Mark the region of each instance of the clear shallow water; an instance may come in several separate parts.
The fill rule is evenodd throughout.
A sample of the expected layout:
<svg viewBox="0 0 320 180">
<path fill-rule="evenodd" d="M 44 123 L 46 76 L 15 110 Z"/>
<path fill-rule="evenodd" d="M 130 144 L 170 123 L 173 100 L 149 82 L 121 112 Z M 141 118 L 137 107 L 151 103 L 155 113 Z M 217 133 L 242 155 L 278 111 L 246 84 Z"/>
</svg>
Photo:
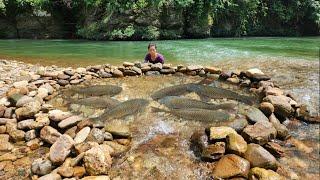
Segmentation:
<svg viewBox="0 0 320 180">
<path fill-rule="evenodd" d="M 157 90 L 170 86 L 200 81 L 202 78 L 198 77 L 180 76 L 160 76 L 158 77 L 130 77 L 118 79 L 95 80 L 90 83 L 95 84 L 111 84 L 121 86 L 124 90 L 118 95 L 113 97 L 121 101 L 136 98 L 142 98 L 150 100 L 150 104 L 143 113 L 125 118 L 125 122 L 127 122 L 133 135 L 132 138 L 131 149 L 123 156 L 119 158 L 114 158 L 114 162 L 109 174 L 111 178 L 126 179 L 205 179 L 211 175 L 214 163 L 209 163 L 201 162 L 193 153 L 190 149 L 190 138 L 193 132 L 197 130 L 202 130 L 209 125 L 203 122 L 183 120 L 167 113 L 156 113 L 151 111 L 151 107 L 157 107 L 164 108 L 160 104 L 150 98 L 150 95 Z M 282 142 L 285 150 L 286 156 L 278 160 L 283 167 L 284 174 L 309 179 L 319 179 L 319 125 L 302 123 L 298 121 L 294 121 L 286 123 L 293 138 L 285 142 Z M 61 104 L 58 97 L 51 102 L 55 107 L 62 108 L 67 108 Z M 219 83 L 222 87 L 234 90 L 239 91 L 238 87 L 229 84 Z M 82 107 L 78 108 L 85 112 L 85 116 L 90 115 L 95 111 L 89 111 L 90 107 Z M 185 96 L 195 99 L 200 99 L 197 95 L 191 93 Z"/>
<path fill-rule="evenodd" d="M 158 47 L 158 51 L 164 55 L 167 63 L 178 64 L 198 64 L 209 65 L 218 61 L 252 59 L 259 59 L 263 60 L 269 58 L 314 60 L 318 60 L 320 43 L 320 37 L 292 38 L 262 38 L 221 38 L 194 40 L 178 40 L 156 41 Z M 0 58 L 18 59 L 26 62 L 64 66 L 74 66 L 94 64 L 111 64 L 118 65 L 125 61 L 142 61 L 147 51 L 147 46 L 149 42 L 143 41 L 122 41 L 118 42 L 106 41 L 92 41 L 70 40 L 0 40 Z"/>
</svg>

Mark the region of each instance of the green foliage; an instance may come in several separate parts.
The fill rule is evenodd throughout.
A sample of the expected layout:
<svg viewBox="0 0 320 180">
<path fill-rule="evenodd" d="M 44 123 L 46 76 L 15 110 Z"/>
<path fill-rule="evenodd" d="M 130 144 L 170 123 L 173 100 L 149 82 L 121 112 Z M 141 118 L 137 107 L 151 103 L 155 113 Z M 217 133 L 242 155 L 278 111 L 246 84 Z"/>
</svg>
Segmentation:
<svg viewBox="0 0 320 180">
<path fill-rule="evenodd" d="M 214 36 L 259 36 L 298 35 L 319 35 L 320 25 L 320 2 L 316 0 L 208 0 L 101 0 L 65 0 L 61 1 L 51 0 L 0 0 L 0 18 L 6 20 L 9 26 L 13 27 L 17 32 L 19 38 L 18 17 L 28 16 L 37 17 L 39 11 L 46 12 L 51 15 L 55 22 L 60 25 L 60 29 L 64 29 L 65 33 L 65 37 L 74 38 L 81 38 L 97 40 L 152 40 L 156 39 L 199 38 Z M 40 22 L 40 18 L 36 19 Z"/>
</svg>

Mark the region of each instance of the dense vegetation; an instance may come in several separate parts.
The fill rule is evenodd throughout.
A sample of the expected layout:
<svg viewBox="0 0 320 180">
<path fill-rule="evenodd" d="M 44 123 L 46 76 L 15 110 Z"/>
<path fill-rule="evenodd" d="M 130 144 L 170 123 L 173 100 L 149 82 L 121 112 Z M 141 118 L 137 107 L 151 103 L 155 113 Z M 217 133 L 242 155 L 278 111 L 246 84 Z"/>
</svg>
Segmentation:
<svg viewBox="0 0 320 180">
<path fill-rule="evenodd" d="M 232 37 L 247 36 L 289 36 L 312 35 L 319 35 L 320 25 L 320 2 L 317 0 L 0 0 L 0 37 L 5 38 L 79 38 L 99 40 L 136 40 L 167 39 L 190 38 L 219 37 L 224 36 Z"/>
</svg>

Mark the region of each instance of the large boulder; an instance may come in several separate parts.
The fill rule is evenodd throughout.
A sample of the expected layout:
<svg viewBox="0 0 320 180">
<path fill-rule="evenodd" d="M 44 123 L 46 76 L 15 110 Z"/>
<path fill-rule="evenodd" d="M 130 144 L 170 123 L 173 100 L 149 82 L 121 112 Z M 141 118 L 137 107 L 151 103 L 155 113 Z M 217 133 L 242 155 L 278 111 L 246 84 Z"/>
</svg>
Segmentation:
<svg viewBox="0 0 320 180">
<path fill-rule="evenodd" d="M 269 169 L 274 169 L 274 171 L 277 167 L 277 161 L 274 156 L 261 146 L 260 145 L 251 143 L 252 144 L 248 144 L 247 149 L 243 157 L 249 161 L 251 165 L 251 167 L 259 167 Z"/>
<path fill-rule="evenodd" d="M 218 162 L 215 167 L 214 172 L 213 170 L 213 175 L 220 178 L 227 179 L 234 177 L 243 177 L 247 179 L 250 168 L 250 163 L 245 159 L 233 154 L 230 154 L 223 156 Z"/>
<path fill-rule="evenodd" d="M 66 158 L 70 153 L 71 151 L 72 146 L 73 148 L 74 143 L 73 139 L 68 135 L 64 135 L 66 134 L 63 135 L 62 134 L 50 148 L 49 157 L 52 162 L 56 164 L 60 164 L 63 163 Z"/>
<path fill-rule="evenodd" d="M 278 96 L 268 95 L 263 100 L 267 102 L 270 102 L 274 107 L 275 108 L 274 113 L 278 116 L 282 117 L 283 118 L 290 116 L 294 111 L 293 107 L 291 106 L 297 103 L 289 97 L 282 95 Z"/>
<path fill-rule="evenodd" d="M 246 141 L 256 143 L 261 145 L 265 144 L 272 139 L 275 139 L 277 134 L 277 132 L 276 130 L 270 122 L 263 121 L 259 121 L 261 122 L 258 122 L 253 125 L 249 125 L 243 130 L 242 135 Z"/>
<path fill-rule="evenodd" d="M 15 114 L 16 112 L 17 119 L 22 120 L 20 119 L 29 118 L 33 118 L 35 114 L 36 114 L 40 111 L 41 107 L 41 103 L 38 101 L 34 101 L 30 102 L 24 105 L 23 107 L 16 109 Z"/>
<path fill-rule="evenodd" d="M 247 143 L 243 138 L 243 137 L 238 134 L 232 134 L 234 133 L 227 135 L 226 142 L 227 147 L 227 151 L 241 156 L 242 155 L 246 152 L 247 148 Z"/>
<path fill-rule="evenodd" d="M 267 170 L 262 168 L 256 167 L 254 168 L 252 168 L 249 173 L 249 177 L 248 175 L 249 180 L 285 180 L 285 178 L 281 176 L 277 173 L 271 170 Z"/>
<path fill-rule="evenodd" d="M 225 139 L 227 135 L 234 133 L 232 134 L 237 134 L 237 133 L 233 128 L 225 126 L 220 126 L 218 127 L 211 127 L 210 130 L 210 140 L 218 140 Z"/>
<path fill-rule="evenodd" d="M 85 152 L 83 159 L 86 170 L 89 175 L 98 175 L 107 174 L 107 170 L 111 167 L 112 161 L 112 159 L 108 151 L 105 151 L 104 148 L 103 148 L 99 146 L 96 146 Z"/>
</svg>

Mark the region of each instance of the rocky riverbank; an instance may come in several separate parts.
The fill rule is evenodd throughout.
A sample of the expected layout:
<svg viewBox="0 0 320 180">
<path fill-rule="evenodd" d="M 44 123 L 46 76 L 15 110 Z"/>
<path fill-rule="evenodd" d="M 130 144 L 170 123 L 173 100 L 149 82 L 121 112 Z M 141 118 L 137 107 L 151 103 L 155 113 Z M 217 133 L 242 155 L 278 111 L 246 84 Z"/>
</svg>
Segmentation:
<svg viewBox="0 0 320 180">
<path fill-rule="evenodd" d="M 124 153 L 130 148 L 131 140 L 131 132 L 125 124 L 111 123 L 105 127 L 93 124 L 87 118 L 64 111 L 55 108 L 47 102 L 59 94 L 61 90 L 69 88 L 74 85 L 90 83 L 93 79 L 120 78 L 128 76 L 157 76 L 174 74 L 179 76 L 201 76 L 207 78 L 201 83 L 207 83 L 217 79 L 248 89 L 262 99 L 258 108 L 253 108 L 247 113 L 244 125 L 227 124 L 220 126 L 208 128 L 206 132 L 198 132 L 193 135 L 192 140 L 196 145 L 202 159 L 213 161 L 217 161 L 213 173 L 214 177 L 227 178 L 239 177 L 253 179 L 262 179 L 271 175 L 278 179 L 283 178 L 276 172 L 280 171 L 276 157 L 284 156 L 281 147 L 274 139 L 286 140 L 289 136 L 288 130 L 281 122 L 297 118 L 304 121 L 313 122 L 319 122 L 319 117 L 310 116 L 306 106 L 297 102 L 291 94 L 287 94 L 273 83 L 270 78 L 258 69 L 252 69 L 240 72 L 224 72 L 220 69 L 215 67 L 191 66 L 178 66 L 174 67 L 166 64 L 125 63 L 121 66 L 101 65 L 75 69 L 69 68 L 60 68 L 55 66 L 47 67 L 36 66 L 18 62 L 2 60 L 0 64 L 1 69 L 0 84 L 1 93 L 0 106 L 0 164 L 1 176 L 5 179 L 12 177 L 39 179 L 59 179 L 63 178 L 84 179 L 109 179 L 108 172 L 112 167 L 113 159 Z M 33 153 L 34 162 L 28 157 Z M 11 171 L 17 167 L 20 168 L 16 171 Z M 42 147 L 46 147 L 42 153 Z"/>
</svg>

